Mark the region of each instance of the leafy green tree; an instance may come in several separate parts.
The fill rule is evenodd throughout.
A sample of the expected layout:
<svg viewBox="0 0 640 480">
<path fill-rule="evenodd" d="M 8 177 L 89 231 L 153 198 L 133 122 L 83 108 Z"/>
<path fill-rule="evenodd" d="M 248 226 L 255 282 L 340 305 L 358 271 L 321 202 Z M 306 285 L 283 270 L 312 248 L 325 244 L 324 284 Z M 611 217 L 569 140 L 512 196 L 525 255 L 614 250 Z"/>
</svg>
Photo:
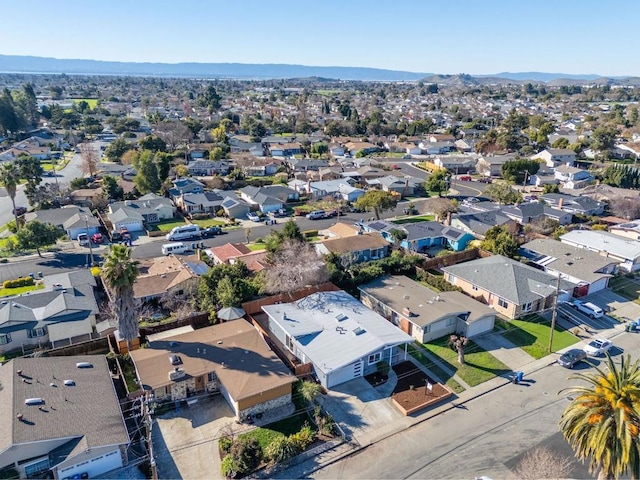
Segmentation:
<svg viewBox="0 0 640 480">
<path fill-rule="evenodd" d="M 504 163 L 501 168 L 501 173 L 503 178 L 508 181 L 518 183 L 518 184 L 523 182 L 525 178 L 525 171 L 528 179 L 529 178 L 540 170 L 540 163 L 536 160 L 518 158 Z"/>
<path fill-rule="evenodd" d="M 300 230 L 299 226 L 290 218 L 284 225 L 284 226 L 280 231 L 272 230 L 269 235 L 265 239 L 265 246 L 268 252 L 272 254 L 278 251 L 287 240 L 292 240 L 304 242 L 306 239 Z"/>
<path fill-rule="evenodd" d="M 489 251 L 497 255 L 502 255 L 511 258 L 515 257 L 517 254 L 519 249 L 519 245 L 513 235 L 502 226 L 494 226 L 486 232 L 485 237 L 481 245 L 482 249 Z"/>
<path fill-rule="evenodd" d="M 394 248 L 400 248 L 400 245 L 402 241 L 406 239 L 408 235 L 406 231 L 402 229 L 396 228 L 390 230 L 390 234 L 393 240 Z"/>
<path fill-rule="evenodd" d="M 429 191 L 437 192 L 438 196 L 442 196 L 442 193 L 447 191 L 449 186 L 449 174 L 446 170 L 440 169 L 432 173 L 427 179 L 425 185 L 425 189 Z"/>
<path fill-rule="evenodd" d="M 0 167 L 0 185 L 4 187 L 11 200 L 13 208 L 13 212 L 16 224 L 16 228 L 19 229 L 20 225 L 18 218 L 15 201 L 17 189 L 20 179 L 20 172 L 18 166 L 12 162 L 5 162 Z"/>
<path fill-rule="evenodd" d="M 35 206 L 37 203 L 38 187 L 42 181 L 43 169 L 40 161 L 35 158 L 28 156 L 21 156 L 17 159 L 17 163 L 20 173 L 20 177 L 26 181 L 25 190 L 25 194 L 31 205 Z"/>
<path fill-rule="evenodd" d="M 201 310 L 214 314 L 222 305 L 221 300 L 218 295 L 221 292 L 226 303 L 228 299 L 239 299 L 236 303 L 241 303 L 251 299 L 261 289 L 260 279 L 254 276 L 243 262 L 237 262 L 232 265 L 224 264 L 214 265 L 208 272 L 201 276 L 198 286 L 198 305 Z M 218 292 L 218 285 L 222 282 L 224 278 L 228 278 L 233 288 L 233 294 L 229 293 L 226 287 Z"/>
<path fill-rule="evenodd" d="M 188 117 L 183 120 L 182 121 L 187 128 L 191 131 L 193 137 L 195 137 L 200 131 L 203 127 L 203 125 L 201 121 L 195 118 L 191 117 Z"/>
<path fill-rule="evenodd" d="M 552 147 L 555 148 L 563 149 L 568 148 L 569 144 L 569 140 L 568 139 L 564 137 L 559 137 L 552 145 Z"/>
<path fill-rule="evenodd" d="M 118 323 L 118 330 L 130 349 L 131 343 L 139 334 L 138 313 L 135 305 L 133 285 L 138 275 L 138 263 L 131 258 L 132 249 L 120 244 L 112 244 L 105 260 L 102 275 L 105 285 L 110 291 L 110 297 Z"/>
<path fill-rule="evenodd" d="M 313 381 L 301 380 L 297 387 L 297 392 L 306 402 L 310 404 L 314 402 L 314 401 L 322 391 L 321 385 Z"/>
<path fill-rule="evenodd" d="M 511 186 L 505 183 L 492 183 L 485 189 L 484 196 L 493 201 L 503 204 L 514 204 L 522 200 L 522 195 L 511 187 Z"/>
<path fill-rule="evenodd" d="M 386 211 L 390 210 L 396 207 L 398 201 L 396 197 L 389 192 L 387 192 L 380 190 L 368 190 L 365 194 L 358 198 L 355 204 L 358 209 L 373 211 L 377 220 L 380 218 L 380 213 Z"/>
<path fill-rule="evenodd" d="M 617 131 L 614 127 L 608 126 L 600 126 L 593 131 L 591 138 L 591 147 L 596 150 L 601 151 L 609 150 L 613 148 L 615 144 L 615 140 L 617 136 Z"/>
<path fill-rule="evenodd" d="M 202 107 L 206 107 L 210 114 L 211 113 L 216 110 L 220 107 L 220 102 L 221 98 L 213 85 L 209 84 L 202 93 L 198 95 L 197 100 L 198 105 Z"/>
<path fill-rule="evenodd" d="M 588 461 L 591 474 L 598 474 L 600 478 L 617 478 L 628 473 L 635 479 L 640 478 L 640 441 L 638 436 L 640 432 L 640 369 L 639 360 L 632 364 L 630 355 L 623 356 L 619 365 L 607 354 L 606 364 L 607 368 L 595 367 L 596 373 L 575 374 L 572 378 L 586 382 L 587 386 L 572 387 L 561 391 L 563 395 L 569 394 L 574 398 L 564 412 L 560 421 L 560 427 L 565 438 L 572 447 L 577 458 Z"/>
<path fill-rule="evenodd" d="M 20 229 L 16 233 L 16 238 L 19 246 L 25 249 L 35 249 L 40 257 L 42 256 L 40 249 L 43 247 L 54 244 L 58 238 L 62 236 L 63 232 L 57 227 L 48 223 L 44 223 L 34 220 L 27 223 Z"/>
<path fill-rule="evenodd" d="M 20 114 L 26 121 L 30 125 L 35 126 L 38 124 L 39 114 L 36 95 L 32 83 L 27 83 L 23 85 L 22 90 L 14 92 L 15 100 L 15 105 L 20 112 Z"/>
<path fill-rule="evenodd" d="M 104 151 L 104 155 L 108 160 L 116 163 L 120 162 L 122 157 L 125 153 L 134 147 L 122 138 L 118 138 L 109 144 Z"/>
<path fill-rule="evenodd" d="M 142 139 L 138 142 L 140 147 L 144 150 L 148 150 L 156 152 L 165 152 L 167 148 L 166 142 L 159 137 L 152 135 L 148 135 Z"/>
<path fill-rule="evenodd" d="M 135 164 L 137 173 L 133 180 L 138 191 L 143 194 L 151 192 L 158 192 L 162 184 L 159 178 L 158 173 L 157 166 L 154 160 L 153 154 L 149 151 L 144 151 L 138 158 Z"/>
<path fill-rule="evenodd" d="M 558 184 L 547 184 L 543 186 L 543 194 L 554 193 L 560 193 L 560 188 Z"/>
<path fill-rule="evenodd" d="M 216 289 L 216 294 L 221 307 L 239 307 L 244 299 L 242 297 L 242 292 L 237 289 L 232 279 L 228 276 L 224 276 L 219 282 Z"/>
<path fill-rule="evenodd" d="M 117 180 L 114 176 L 110 175 L 105 175 L 102 182 L 102 186 L 105 197 L 110 200 L 114 200 L 119 201 L 123 199 L 124 195 L 124 191 L 122 187 L 118 184 Z"/>
</svg>

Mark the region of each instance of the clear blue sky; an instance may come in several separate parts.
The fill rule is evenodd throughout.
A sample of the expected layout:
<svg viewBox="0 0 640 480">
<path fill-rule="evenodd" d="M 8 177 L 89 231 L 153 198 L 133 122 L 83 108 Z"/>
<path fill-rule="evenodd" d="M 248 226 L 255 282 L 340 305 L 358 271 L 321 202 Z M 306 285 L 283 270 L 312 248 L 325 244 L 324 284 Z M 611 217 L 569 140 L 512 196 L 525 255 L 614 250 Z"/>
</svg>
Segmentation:
<svg viewBox="0 0 640 480">
<path fill-rule="evenodd" d="M 640 0 L 446 0 L 315 0 L 153 0 L 4 0 L 0 8 L 3 20 L 0 30 L 0 54 L 6 54 L 121 61 L 178 63 L 187 62 L 287 63 L 308 65 L 373 67 L 421 72 L 487 74 L 501 72 L 535 71 L 611 75 L 640 75 L 640 39 L 636 26 L 640 13 Z"/>
</svg>

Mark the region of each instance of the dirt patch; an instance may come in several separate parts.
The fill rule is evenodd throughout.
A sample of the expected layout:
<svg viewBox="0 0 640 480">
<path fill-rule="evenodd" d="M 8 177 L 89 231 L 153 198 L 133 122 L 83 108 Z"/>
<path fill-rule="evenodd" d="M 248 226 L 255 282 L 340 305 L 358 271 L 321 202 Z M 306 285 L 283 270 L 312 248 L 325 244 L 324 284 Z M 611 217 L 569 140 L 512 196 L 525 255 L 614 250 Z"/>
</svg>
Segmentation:
<svg viewBox="0 0 640 480">
<path fill-rule="evenodd" d="M 405 415 L 409 415 L 441 401 L 449 397 L 453 394 L 448 388 L 432 379 L 421 370 L 415 366 L 412 362 L 406 361 L 392 367 L 398 378 L 397 384 L 392 394 L 392 398 L 394 405 L 402 411 Z"/>
</svg>

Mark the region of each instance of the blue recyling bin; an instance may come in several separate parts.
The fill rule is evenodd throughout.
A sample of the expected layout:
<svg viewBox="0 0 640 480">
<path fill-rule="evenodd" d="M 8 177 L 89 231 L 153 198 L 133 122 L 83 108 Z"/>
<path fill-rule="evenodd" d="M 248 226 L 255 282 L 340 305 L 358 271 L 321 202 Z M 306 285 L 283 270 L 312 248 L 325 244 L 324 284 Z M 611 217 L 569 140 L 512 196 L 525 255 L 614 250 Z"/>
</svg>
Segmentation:
<svg viewBox="0 0 640 480">
<path fill-rule="evenodd" d="M 522 371 L 517 371 L 516 374 L 516 383 L 520 383 L 523 379 L 523 375 L 524 375 Z"/>
</svg>

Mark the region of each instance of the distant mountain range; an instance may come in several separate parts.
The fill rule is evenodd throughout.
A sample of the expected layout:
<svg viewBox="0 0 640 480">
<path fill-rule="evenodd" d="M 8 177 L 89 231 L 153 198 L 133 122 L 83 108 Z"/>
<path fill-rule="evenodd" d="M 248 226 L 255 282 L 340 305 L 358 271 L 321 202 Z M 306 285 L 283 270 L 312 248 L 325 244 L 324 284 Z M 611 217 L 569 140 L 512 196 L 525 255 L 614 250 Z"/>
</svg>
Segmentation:
<svg viewBox="0 0 640 480">
<path fill-rule="evenodd" d="M 503 72 L 492 75 L 445 75 L 361 67 L 311 66 L 284 64 L 201 63 L 152 63 L 120 62 L 74 59 L 61 59 L 31 56 L 0 55 L 0 72 L 13 73 L 100 75 L 116 75 L 209 78 L 263 79 L 279 79 L 315 77 L 325 79 L 370 81 L 420 81 L 450 85 L 477 85 L 533 82 L 560 85 L 591 83 L 619 85 L 640 85 L 640 77 L 616 77 L 610 78 L 592 74 L 579 75 L 558 73 L 528 72 Z"/>
</svg>

